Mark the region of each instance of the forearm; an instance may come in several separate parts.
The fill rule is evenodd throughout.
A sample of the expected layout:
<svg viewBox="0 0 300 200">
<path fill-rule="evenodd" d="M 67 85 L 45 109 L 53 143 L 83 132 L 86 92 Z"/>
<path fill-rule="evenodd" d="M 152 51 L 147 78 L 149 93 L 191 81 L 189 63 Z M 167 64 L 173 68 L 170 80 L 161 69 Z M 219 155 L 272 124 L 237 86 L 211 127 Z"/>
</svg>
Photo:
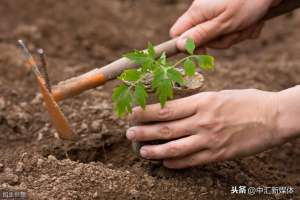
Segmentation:
<svg viewBox="0 0 300 200">
<path fill-rule="evenodd" d="M 281 138 L 286 141 L 290 140 L 293 138 L 300 137 L 300 85 L 284 90 L 278 93 L 277 99 L 278 109 L 278 118 L 277 120 L 279 132 Z"/>
</svg>

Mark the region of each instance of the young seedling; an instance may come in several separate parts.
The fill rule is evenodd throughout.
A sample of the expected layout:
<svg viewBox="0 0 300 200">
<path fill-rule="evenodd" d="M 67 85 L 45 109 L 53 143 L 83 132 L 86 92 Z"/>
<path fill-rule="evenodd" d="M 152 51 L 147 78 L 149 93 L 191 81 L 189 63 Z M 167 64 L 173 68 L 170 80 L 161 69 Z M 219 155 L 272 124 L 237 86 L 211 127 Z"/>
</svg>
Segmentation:
<svg viewBox="0 0 300 200">
<path fill-rule="evenodd" d="M 140 67 L 136 69 L 129 69 L 124 71 L 118 78 L 122 83 L 117 86 L 114 90 L 112 97 L 114 104 L 116 114 L 120 117 L 132 112 L 132 107 L 136 105 L 140 106 L 145 109 L 146 104 L 147 106 L 148 93 L 149 89 L 153 91 L 158 99 L 163 108 L 166 102 L 166 101 L 173 98 L 173 90 L 176 85 L 184 85 L 184 76 L 193 77 L 196 72 L 196 66 L 199 66 L 202 71 L 208 71 L 213 69 L 214 65 L 214 57 L 207 55 L 194 55 L 196 45 L 192 39 L 188 39 L 185 46 L 188 55 L 173 64 L 170 63 L 167 58 L 165 53 L 156 59 L 154 47 L 150 42 L 148 45 L 148 49 L 144 51 L 136 51 L 123 55 L 126 57 L 140 65 Z M 183 73 L 178 69 L 183 63 Z"/>
</svg>

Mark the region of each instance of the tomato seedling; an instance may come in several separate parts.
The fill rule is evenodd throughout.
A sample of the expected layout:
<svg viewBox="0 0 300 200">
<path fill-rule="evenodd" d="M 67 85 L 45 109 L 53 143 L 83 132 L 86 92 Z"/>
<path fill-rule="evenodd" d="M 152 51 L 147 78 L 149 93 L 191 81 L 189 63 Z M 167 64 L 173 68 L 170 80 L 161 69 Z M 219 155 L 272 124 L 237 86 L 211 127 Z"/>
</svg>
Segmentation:
<svg viewBox="0 0 300 200">
<path fill-rule="evenodd" d="M 188 53 L 188 55 L 173 64 L 170 63 L 167 58 L 165 53 L 162 53 L 157 59 L 153 45 L 149 42 L 147 50 L 143 51 L 136 51 L 123 55 L 141 66 L 138 68 L 125 70 L 118 78 L 122 83 L 117 86 L 114 90 L 112 97 L 116 114 L 120 117 L 132 112 L 132 107 L 135 105 L 141 106 L 144 110 L 147 103 L 148 93 L 148 89 L 150 89 L 154 92 L 162 107 L 165 105 L 166 101 L 173 98 L 173 90 L 175 85 L 184 85 L 184 76 L 188 76 L 191 77 L 195 75 L 197 66 L 199 66 L 201 70 L 205 71 L 212 70 L 214 66 L 214 57 L 207 55 L 194 55 L 196 45 L 192 39 L 188 39 L 186 43 L 185 48 Z M 177 69 L 183 64 L 184 73 L 182 73 Z M 149 79 L 150 76 L 150 84 L 145 84 Z"/>
</svg>

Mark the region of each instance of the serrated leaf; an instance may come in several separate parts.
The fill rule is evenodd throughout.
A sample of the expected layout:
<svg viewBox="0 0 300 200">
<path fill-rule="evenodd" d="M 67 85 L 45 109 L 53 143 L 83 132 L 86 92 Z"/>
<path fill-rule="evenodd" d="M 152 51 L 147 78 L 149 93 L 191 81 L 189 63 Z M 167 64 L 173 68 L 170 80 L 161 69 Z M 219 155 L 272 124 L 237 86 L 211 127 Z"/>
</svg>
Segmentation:
<svg viewBox="0 0 300 200">
<path fill-rule="evenodd" d="M 148 46 L 148 47 L 147 51 L 150 58 L 155 59 L 155 51 L 153 46 L 149 41 Z"/>
<path fill-rule="evenodd" d="M 159 84 L 157 88 L 156 93 L 158 95 L 161 106 L 162 107 L 164 107 L 165 104 L 168 99 L 168 98 L 172 98 L 173 96 L 173 88 L 171 80 L 165 79 L 163 80 L 159 83 Z"/>
<path fill-rule="evenodd" d="M 202 70 L 206 71 L 213 70 L 214 68 L 214 57 L 207 55 L 200 55 L 196 57 L 198 64 Z"/>
<path fill-rule="evenodd" d="M 152 84 L 152 89 L 154 89 L 155 90 L 158 86 L 160 82 L 160 81 L 164 79 L 164 74 L 165 74 L 164 70 L 160 67 L 159 67 L 155 69 L 153 73 L 153 78 L 152 82 L 151 86 Z"/>
<path fill-rule="evenodd" d="M 183 83 L 183 78 L 181 73 L 175 69 L 174 68 L 170 68 L 169 70 L 168 68 L 167 74 L 170 79 L 175 82 L 179 84 L 180 85 L 184 84 Z"/>
<path fill-rule="evenodd" d="M 156 95 L 159 99 L 160 103 L 162 107 L 164 106 L 168 98 L 171 98 L 173 94 L 173 89 L 172 82 L 169 78 L 168 80 L 167 71 L 162 67 L 158 67 L 154 72 L 153 80 L 152 83 L 152 87 L 155 92 Z"/>
<path fill-rule="evenodd" d="M 184 63 L 184 70 L 186 75 L 191 77 L 192 76 L 195 74 L 196 68 L 194 63 L 193 60 L 189 59 L 186 59 Z"/>
<path fill-rule="evenodd" d="M 123 72 L 120 77 L 121 80 L 128 81 L 136 81 L 140 78 L 141 74 L 141 72 L 139 70 L 135 69 L 130 69 L 123 71 Z"/>
<path fill-rule="evenodd" d="M 147 93 L 144 85 L 140 83 L 138 83 L 135 88 L 134 96 L 137 104 L 143 108 L 145 108 L 147 99 L 148 98 L 148 94 Z"/>
<path fill-rule="evenodd" d="M 131 113 L 132 111 L 132 95 L 129 87 L 126 85 L 122 83 L 117 87 L 114 90 L 112 97 L 112 99 L 115 105 L 115 111 L 118 116 L 121 117 L 128 112 Z"/>
<path fill-rule="evenodd" d="M 153 66 L 153 61 L 149 59 L 150 60 L 145 61 L 141 66 L 142 70 L 142 72 L 146 72 L 150 70 L 152 70 Z"/>
<path fill-rule="evenodd" d="M 194 53 L 194 51 L 196 47 L 194 40 L 190 38 L 189 37 L 186 41 L 185 48 L 187 52 L 191 55 L 195 54 Z"/>
<path fill-rule="evenodd" d="M 133 61 L 138 64 L 142 64 L 149 59 L 148 55 L 145 52 L 141 51 L 133 51 L 135 52 L 131 52 L 124 55 L 127 58 Z"/>
<path fill-rule="evenodd" d="M 167 63 L 167 58 L 166 60 L 167 56 L 166 58 L 166 54 L 167 53 L 163 52 L 159 60 L 162 65 L 166 65 Z"/>
</svg>

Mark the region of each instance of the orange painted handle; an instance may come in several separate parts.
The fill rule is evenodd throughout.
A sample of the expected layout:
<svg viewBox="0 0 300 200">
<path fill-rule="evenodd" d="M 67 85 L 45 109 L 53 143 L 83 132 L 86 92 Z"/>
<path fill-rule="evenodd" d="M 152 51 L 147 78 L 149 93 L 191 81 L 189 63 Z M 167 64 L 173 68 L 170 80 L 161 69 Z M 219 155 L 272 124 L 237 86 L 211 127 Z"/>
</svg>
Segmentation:
<svg viewBox="0 0 300 200">
<path fill-rule="evenodd" d="M 75 78 L 70 79 L 66 81 L 62 82 L 58 85 L 52 88 L 52 94 L 55 101 L 60 101 L 67 98 L 78 95 L 84 91 L 94 88 L 95 88 L 105 83 L 106 81 L 105 75 L 103 73 L 100 69 L 96 69 L 88 73 Z"/>
</svg>

